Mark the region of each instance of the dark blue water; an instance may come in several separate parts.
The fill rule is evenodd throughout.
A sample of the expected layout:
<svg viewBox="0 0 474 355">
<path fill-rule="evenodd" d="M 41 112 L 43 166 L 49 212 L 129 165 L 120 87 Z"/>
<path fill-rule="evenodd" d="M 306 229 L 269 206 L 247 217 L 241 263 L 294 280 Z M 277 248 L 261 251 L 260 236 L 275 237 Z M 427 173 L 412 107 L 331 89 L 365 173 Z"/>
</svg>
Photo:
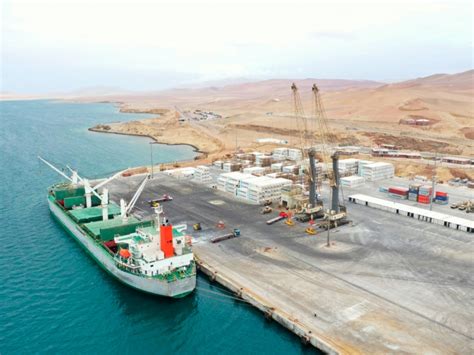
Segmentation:
<svg viewBox="0 0 474 355">
<path fill-rule="evenodd" d="M 38 154 L 56 163 L 70 163 L 86 176 L 98 176 L 131 166 L 149 164 L 149 139 L 88 132 L 87 128 L 96 124 L 145 117 L 141 115 L 121 114 L 111 104 L 79 104 L 45 101 L 0 101 L 0 223 L 1 227 L 0 238 L 0 354 L 35 353 L 197 353 L 269 353 L 292 354 L 306 351 L 295 336 L 274 323 L 265 321 L 262 315 L 246 304 L 233 300 L 226 291 L 211 285 L 201 276 L 198 280 L 199 289 L 189 297 L 179 300 L 152 297 L 127 288 L 110 278 L 51 218 L 45 201 L 46 188 L 58 180 L 58 176 L 35 159 Z M 155 161 L 172 161 L 192 158 L 195 154 L 190 146 L 159 146 L 154 147 Z"/>
</svg>

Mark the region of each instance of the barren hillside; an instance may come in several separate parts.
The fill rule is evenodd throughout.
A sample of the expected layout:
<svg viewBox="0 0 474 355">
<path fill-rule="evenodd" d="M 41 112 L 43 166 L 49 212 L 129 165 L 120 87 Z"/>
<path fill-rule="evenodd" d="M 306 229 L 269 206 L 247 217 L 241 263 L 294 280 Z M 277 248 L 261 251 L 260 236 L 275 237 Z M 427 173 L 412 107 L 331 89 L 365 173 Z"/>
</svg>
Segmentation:
<svg viewBox="0 0 474 355">
<path fill-rule="evenodd" d="M 335 144 L 356 144 L 371 146 L 385 142 L 399 145 L 407 149 L 434 151 L 447 154 L 474 155 L 474 105 L 473 70 L 452 75 L 440 74 L 393 84 L 386 84 L 370 81 L 310 79 L 296 80 L 307 115 L 311 121 L 312 104 L 311 87 L 314 82 L 319 86 Z M 79 98 L 88 101 L 111 101 L 120 102 L 123 111 L 159 113 L 168 112 L 160 118 L 114 126 L 114 130 L 124 133 L 146 134 L 168 143 L 190 143 L 208 153 L 218 154 L 239 147 L 252 149 L 258 146 L 256 139 L 270 137 L 288 140 L 292 144 L 299 144 L 290 88 L 292 80 L 276 79 L 241 84 L 193 89 L 176 89 L 159 92 Z M 212 111 L 223 116 L 219 120 L 178 122 L 180 115 L 175 111 L 192 112 L 196 110 Z M 400 124 L 408 119 L 427 119 L 428 124 L 424 126 Z"/>
</svg>

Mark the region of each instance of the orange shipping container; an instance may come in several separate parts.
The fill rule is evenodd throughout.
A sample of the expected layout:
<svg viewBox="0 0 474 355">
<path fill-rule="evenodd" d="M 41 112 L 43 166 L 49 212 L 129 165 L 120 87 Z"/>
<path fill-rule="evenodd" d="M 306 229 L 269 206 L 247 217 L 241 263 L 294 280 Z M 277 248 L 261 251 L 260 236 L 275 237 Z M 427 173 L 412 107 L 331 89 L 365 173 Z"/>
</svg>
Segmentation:
<svg viewBox="0 0 474 355">
<path fill-rule="evenodd" d="M 173 233 L 171 224 L 166 226 L 160 226 L 160 234 L 161 250 L 163 251 L 165 258 L 172 257 L 174 254 L 173 242 L 172 237 L 172 233 Z"/>
<path fill-rule="evenodd" d="M 428 204 L 430 201 L 430 197 L 428 196 L 419 195 L 418 197 L 418 201 L 419 203 Z"/>
</svg>

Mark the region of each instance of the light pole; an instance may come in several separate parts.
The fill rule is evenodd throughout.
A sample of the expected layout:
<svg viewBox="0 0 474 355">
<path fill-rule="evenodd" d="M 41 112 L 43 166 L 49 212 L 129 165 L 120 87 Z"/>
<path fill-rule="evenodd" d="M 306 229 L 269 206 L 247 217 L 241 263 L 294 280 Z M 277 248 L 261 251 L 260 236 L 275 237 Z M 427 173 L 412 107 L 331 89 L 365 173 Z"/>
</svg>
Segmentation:
<svg viewBox="0 0 474 355">
<path fill-rule="evenodd" d="M 151 179 L 153 179 L 154 175 L 153 158 L 153 148 L 152 148 L 154 144 L 157 144 L 157 142 L 153 141 L 148 143 L 150 144 L 150 155 L 151 171 Z"/>
<path fill-rule="evenodd" d="M 430 196 L 430 211 L 432 211 L 432 207 L 433 199 L 435 192 L 435 187 L 437 176 L 436 178 L 437 166 L 437 161 L 438 157 L 437 150 L 435 156 L 434 167 L 432 177 L 432 186 Z"/>
</svg>

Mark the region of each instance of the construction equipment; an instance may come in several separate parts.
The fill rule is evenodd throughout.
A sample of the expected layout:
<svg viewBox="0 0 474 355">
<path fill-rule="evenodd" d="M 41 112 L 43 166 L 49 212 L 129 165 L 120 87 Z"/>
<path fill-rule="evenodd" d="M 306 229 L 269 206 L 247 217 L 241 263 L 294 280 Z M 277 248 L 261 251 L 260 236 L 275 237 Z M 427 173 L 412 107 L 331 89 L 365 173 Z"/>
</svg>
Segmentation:
<svg viewBox="0 0 474 355">
<path fill-rule="evenodd" d="M 305 115 L 298 90 L 294 82 L 291 87 L 293 94 L 294 113 L 296 118 L 297 128 L 300 133 L 300 141 L 303 158 L 308 158 L 309 162 L 309 175 L 310 179 L 309 190 L 309 203 L 299 211 L 298 219 L 307 221 L 323 214 L 327 221 L 328 231 L 332 227 L 346 223 L 346 218 L 347 214 L 343 199 L 341 205 L 339 199 L 339 193 L 341 192 L 339 171 L 338 166 L 339 152 L 336 152 L 330 156 L 329 151 L 328 140 L 330 136 L 325 111 L 322 102 L 319 89 L 315 83 L 312 87 L 313 99 L 313 118 L 312 122 L 317 124 L 317 128 L 320 141 L 320 151 L 322 159 L 329 181 L 329 185 L 331 189 L 331 207 L 323 213 L 323 206 L 316 193 L 318 177 L 316 167 L 316 151 L 312 141 L 308 140 L 314 138 L 312 132 L 308 132 L 308 122 Z M 284 223 L 291 225 L 295 224 L 291 217 Z M 332 158 L 332 172 L 329 168 L 329 162 Z M 311 143 L 309 147 L 307 143 Z"/>
<path fill-rule="evenodd" d="M 346 220 L 347 214 L 346 207 L 343 201 L 341 205 L 339 200 L 340 184 L 339 168 L 338 165 L 339 155 L 337 151 L 331 156 L 333 163 L 333 170 L 330 176 L 331 198 L 331 209 L 326 210 L 325 214 L 325 218 L 329 223 L 328 229 L 344 224 L 349 223 Z"/>
<path fill-rule="evenodd" d="M 286 218 L 288 218 L 288 214 L 285 212 L 280 212 L 278 216 L 266 221 L 267 225 L 270 225 L 282 220 Z"/>
<path fill-rule="evenodd" d="M 202 229 L 201 223 L 196 223 L 194 224 L 193 225 L 193 230 L 196 231 L 201 231 Z"/>
<path fill-rule="evenodd" d="M 287 214 L 287 218 L 285 222 L 286 225 L 290 226 L 294 226 L 295 223 L 293 219 L 293 215 L 290 210 Z"/>
<path fill-rule="evenodd" d="M 148 201 L 151 207 L 154 207 L 158 205 L 159 203 L 168 201 L 172 201 L 173 199 L 170 195 L 166 194 L 163 194 L 162 197 L 156 199 L 150 200 Z"/>
<path fill-rule="evenodd" d="M 459 202 L 456 207 L 450 207 L 453 208 L 457 208 L 461 211 L 466 211 L 464 212 L 469 213 L 474 212 L 474 205 L 473 201 L 469 200 L 465 200 L 467 201 Z"/>
<path fill-rule="evenodd" d="M 344 200 L 339 201 L 339 194 L 341 190 L 339 168 L 339 158 L 340 152 L 336 151 L 330 156 L 327 142 L 330 136 L 327 122 L 327 118 L 321 98 L 319 89 L 315 83 L 312 87 L 313 97 L 313 103 L 314 117 L 318 125 L 318 129 L 321 143 L 320 146 L 322 159 L 326 169 L 329 181 L 329 185 L 331 189 L 331 208 L 326 210 L 325 214 L 325 218 L 328 222 L 329 227 L 339 225 L 346 223 L 345 219 L 347 215 Z M 332 173 L 329 169 L 329 160 L 332 159 Z"/>
<path fill-rule="evenodd" d="M 303 160 L 308 158 L 309 162 L 309 203 L 301 208 L 298 213 L 307 215 L 309 219 L 310 216 L 320 214 L 322 217 L 322 212 L 323 208 L 322 201 L 318 200 L 317 195 L 317 182 L 318 180 L 316 166 L 316 152 L 312 144 L 313 133 L 308 130 L 308 122 L 303 109 L 299 92 L 297 87 L 294 82 L 291 87 L 293 95 L 294 112 L 297 124 L 297 127 L 300 133 L 300 141 Z"/>
<path fill-rule="evenodd" d="M 233 232 L 220 236 L 216 237 L 212 239 L 211 238 L 211 243 L 217 243 L 226 240 L 231 239 L 236 237 L 240 237 L 241 234 L 240 229 L 236 228 L 232 231 Z"/>
</svg>

